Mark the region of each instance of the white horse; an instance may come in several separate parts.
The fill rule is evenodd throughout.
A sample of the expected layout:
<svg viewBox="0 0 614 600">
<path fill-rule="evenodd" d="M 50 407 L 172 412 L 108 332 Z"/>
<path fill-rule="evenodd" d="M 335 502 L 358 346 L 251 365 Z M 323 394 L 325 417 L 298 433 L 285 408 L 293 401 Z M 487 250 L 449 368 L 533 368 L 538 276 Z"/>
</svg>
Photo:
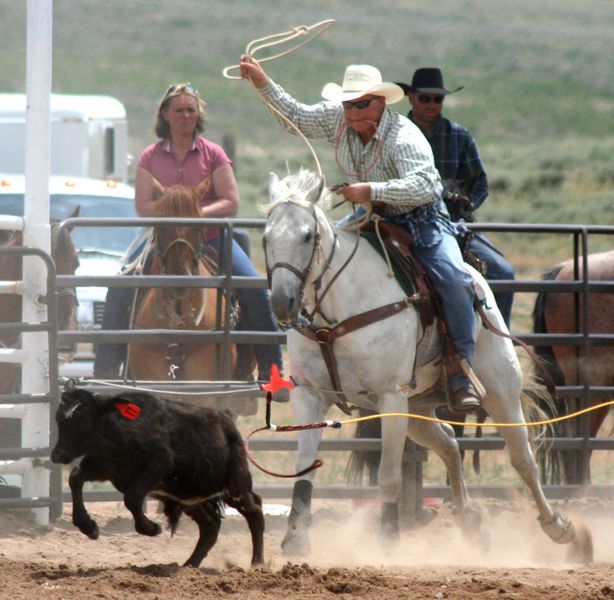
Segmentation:
<svg viewBox="0 0 614 600">
<path fill-rule="evenodd" d="M 297 423 L 321 422 L 329 409 L 338 399 L 320 344 L 334 327 L 355 315 L 389 305 L 382 319 L 348 331 L 335 330 L 334 359 L 340 387 L 352 404 L 383 413 L 413 413 L 432 416 L 437 405 L 446 402 L 443 393 L 425 400 L 411 398 L 433 387 L 441 378 L 440 361 L 427 359 L 432 349 L 423 350 L 418 345 L 424 334 L 418 313 L 394 277 L 388 277 L 385 261 L 369 243 L 354 232 L 337 229 L 317 204 L 324 194 L 324 179 L 304 170 L 281 180 L 272 173 L 264 239 L 272 306 L 278 321 L 290 329 L 287 344 L 291 374 L 298 384 L 289 392 Z M 396 539 L 399 535 L 397 503 L 401 486 L 401 464 L 406 436 L 435 452 L 446 464 L 455 511 L 471 529 L 479 522 L 479 513 L 470 506 L 463 478 L 460 451 L 449 426 L 421 420 L 392 417 L 382 419 L 382 450 L 377 482 L 382 503 L 382 533 Z M 487 393 L 483 405 L 494 422 L 525 423 L 521 405 L 522 371 L 511 341 L 496 335 L 479 324 L 476 329 L 477 344 L 473 366 Z M 513 465 L 534 496 L 542 529 L 555 543 L 572 544 L 573 555 L 580 560 L 591 561 L 591 534 L 554 511 L 543 494 L 526 427 L 501 428 Z M 296 481 L 288 529 L 281 546 L 287 554 L 306 555 L 310 549 L 308 532 L 314 471 Z M 297 472 L 309 467 L 316 458 L 322 429 L 301 430 L 298 443 Z M 499 329 L 506 329 L 487 283 L 473 270 L 478 286 L 484 291 L 488 317 Z"/>
</svg>

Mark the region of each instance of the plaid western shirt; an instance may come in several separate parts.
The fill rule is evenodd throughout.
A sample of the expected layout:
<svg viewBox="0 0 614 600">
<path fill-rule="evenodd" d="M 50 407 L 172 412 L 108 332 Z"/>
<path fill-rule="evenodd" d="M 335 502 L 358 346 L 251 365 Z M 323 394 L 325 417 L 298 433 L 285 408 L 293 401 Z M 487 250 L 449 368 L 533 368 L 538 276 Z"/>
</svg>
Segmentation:
<svg viewBox="0 0 614 600">
<path fill-rule="evenodd" d="M 484 202 L 488 195 L 488 184 L 486 172 L 482 163 L 476 143 L 468 130 L 455 122 L 440 116 L 433 126 L 430 136 L 423 132 L 430 144 L 432 149 L 436 166 L 443 180 L 452 179 L 469 181 L 476 180 L 469 195 L 476 209 Z M 407 115 L 411 121 L 412 116 L 411 112 Z"/>
<path fill-rule="evenodd" d="M 409 230 L 417 245 L 432 246 L 438 243 L 444 230 L 454 235 L 456 231 L 447 214 L 441 198 L 442 187 L 440 178 L 434 164 L 432 151 L 427 141 L 417 126 L 408 119 L 386 108 L 374 135 L 366 146 L 355 131 L 345 125 L 344 111 L 341 105 L 326 101 L 311 106 L 300 103 L 284 91 L 279 85 L 271 81 L 267 85 L 258 90 L 264 101 L 282 114 L 295 125 L 306 138 L 325 139 L 334 144 L 338 167 L 350 183 L 368 182 L 371 188 L 371 201 L 384 203 L 385 218 L 403 225 Z M 296 130 L 272 110 L 282 127 L 295 134 Z"/>
</svg>

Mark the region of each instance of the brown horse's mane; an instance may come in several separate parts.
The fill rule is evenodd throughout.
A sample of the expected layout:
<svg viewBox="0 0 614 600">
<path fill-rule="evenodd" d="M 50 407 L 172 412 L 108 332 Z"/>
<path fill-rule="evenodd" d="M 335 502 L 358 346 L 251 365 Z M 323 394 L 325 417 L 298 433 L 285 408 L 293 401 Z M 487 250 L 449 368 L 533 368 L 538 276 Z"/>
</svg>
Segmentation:
<svg viewBox="0 0 614 600">
<path fill-rule="evenodd" d="M 176 217 L 185 218 L 200 217 L 200 204 L 195 192 L 195 188 L 179 185 L 174 185 L 164 190 L 164 194 L 157 200 L 154 213 L 155 217 Z"/>
</svg>

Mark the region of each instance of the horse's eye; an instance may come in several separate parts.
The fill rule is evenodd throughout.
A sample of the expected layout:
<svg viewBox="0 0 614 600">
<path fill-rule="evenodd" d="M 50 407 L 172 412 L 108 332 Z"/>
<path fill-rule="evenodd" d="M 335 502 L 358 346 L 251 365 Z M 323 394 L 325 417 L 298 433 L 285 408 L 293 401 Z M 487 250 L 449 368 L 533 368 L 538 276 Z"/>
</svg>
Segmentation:
<svg viewBox="0 0 614 600">
<path fill-rule="evenodd" d="M 307 243 L 311 242 L 313 239 L 313 234 L 311 231 L 307 231 L 304 238 L 304 242 Z"/>
</svg>

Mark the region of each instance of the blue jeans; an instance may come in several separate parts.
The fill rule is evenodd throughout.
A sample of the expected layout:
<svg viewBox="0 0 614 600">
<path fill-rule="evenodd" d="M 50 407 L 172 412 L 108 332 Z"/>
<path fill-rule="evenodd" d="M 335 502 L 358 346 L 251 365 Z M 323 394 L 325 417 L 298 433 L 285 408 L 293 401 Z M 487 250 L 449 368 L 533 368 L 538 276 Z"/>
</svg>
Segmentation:
<svg viewBox="0 0 614 600">
<path fill-rule="evenodd" d="M 427 271 L 439 300 L 452 342 L 459 355 L 472 365 L 475 346 L 473 336 L 475 321 L 473 302 L 474 295 L 471 275 L 465 270 L 463 258 L 456 237 L 435 222 L 414 223 L 421 237 L 421 243 L 412 245 L 412 252 Z M 452 391 L 467 386 L 469 381 L 463 373 L 457 373 L 450 383 Z M 363 214 L 364 210 L 361 205 L 355 213 L 347 216 L 337 223 L 337 226 L 347 225 Z M 403 222 L 404 217 L 389 219 L 407 230 L 407 224 Z M 408 230 L 411 236 L 413 231 Z"/>
<path fill-rule="evenodd" d="M 267 289 L 237 288 L 236 292 L 241 313 L 240 326 L 242 330 L 259 331 L 279 331 L 271 310 Z M 127 329 L 129 325 L 129 316 L 135 288 L 111 287 L 107 292 L 102 324 L 102 330 L 112 330 Z M 126 353 L 126 344 L 112 342 L 97 344 L 94 366 L 94 376 L 102 378 L 118 378 L 120 365 L 124 362 Z M 271 365 L 275 362 L 282 371 L 282 358 L 279 344 L 254 344 L 254 352 L 258 366 L 258 376 L 260 380 L 269 380 Z M 255 277 L 259 276 L 250 259 L 237 241 L 233 239 L 231 271 L 233 275 Z M 127 262 L 134 260 L 143 249 L 144 242 L 128 257 Z M 209 242 L 215 249 L 220 251 L 220 236 Z"/>
<path fill-rule="evenodd" d="M 470 237 L 469 246 L 469 251 L 477 256 L 486 266 L 486 273 L 485 278 L 493 280 L 513 280 L 516 276 L 513 268 L 507 260 L 490 242 L 482 233 L 475 233 Z M 513 300 L 513 292 L 509 291 L 499 291 L 494 293 L 495 298 L 498 307 L 508 328 L 510 325 Z"/>
<path fill-rule="evenodd" d="M 475 347 L 473 336 L 475 321 L 475 315 L 473 305 L 473 299 L 472 276 L 465 270 L 463 259 L 456 238 L 447 232 L 442 232 L 442 238 L 438 244 L 429 247 L 413 245 L 412 251 L 427 271 L 438 296 L 451 339 L 457 352 L 471 365 Z"/>
</svg>

